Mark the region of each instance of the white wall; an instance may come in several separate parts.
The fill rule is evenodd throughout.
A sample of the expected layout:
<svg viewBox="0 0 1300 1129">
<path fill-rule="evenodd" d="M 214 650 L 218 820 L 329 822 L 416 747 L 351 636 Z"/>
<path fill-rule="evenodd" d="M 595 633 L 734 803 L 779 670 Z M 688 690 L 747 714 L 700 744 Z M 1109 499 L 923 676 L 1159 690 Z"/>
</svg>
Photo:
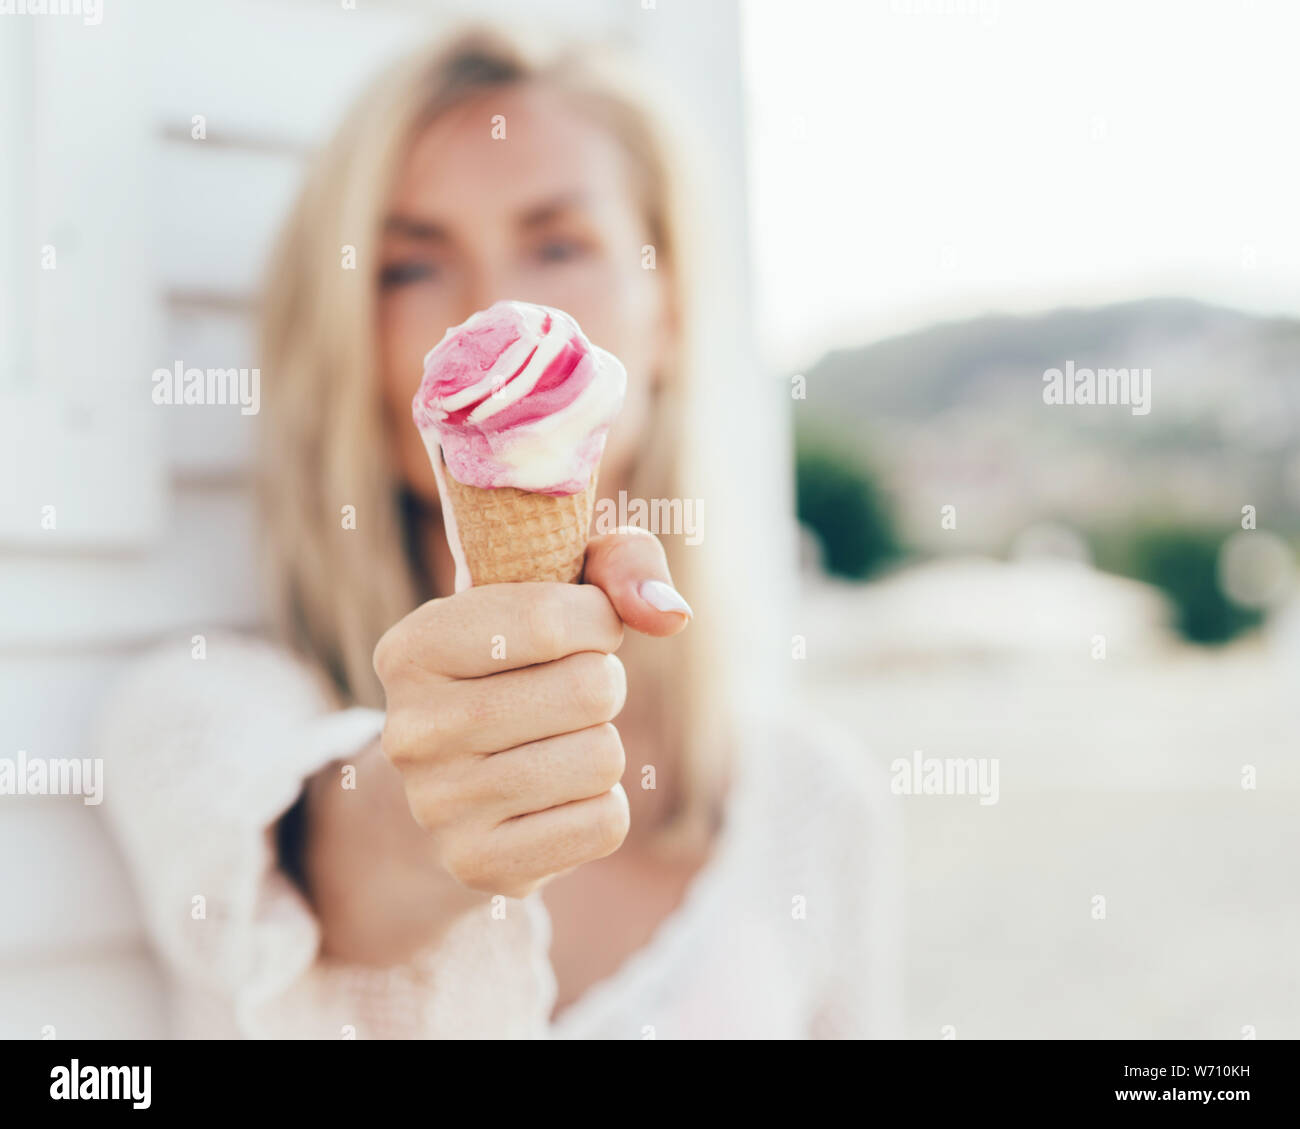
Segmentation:
<svg viewBox="0 0 1300 1129">
<path fill-rule="evenodd" d="M 258 623 L 253 528 L 247 479 L 251 419 L 218 407 L 187 413 L 151 405 L 151 372 L 181 359 L 188 366 L 252 367 L 251 299 L 269 237 L 284 214 L 306 153 L 377 64 L 419 35 L 449 22 L 457 10 L 539 13 L 539 6 L 520 3 L 441 5 L 363 0 L 355 9 L 293 0 L 134 0 L 108 6 L 99 27 L 69 17 L 7 18 L 0 27 L 0 94 L 30 114 L 0 114 L 0 486 L 0 755 L 88 756 L 86 734 L 106 691 L 131 657 L 164 639 L 186 647 L 193 631 Z M 50 1024 L 61 1038 L 156 1034 L 165 1030 L 162 996 L 119 860 L 93 809 L 74 798 L 0 797 L 0 1037 L 37 1037 Z M 733 0 L 643 8 L 635 2 L 572 1 L 543 10 L 560 25 L 636 44 L 699 114 L 735 200 L 744 182 L 737 13 Z M 729 214 L 719 235 L 730 274 L 727 300 L 714 311 L 738 356 L 749 357 L 743 206 Z M 208 140 L 190 138 L 194 114 L 206 117 Z M 40 248 L 54 246 L 56 269 L 41 270 Z M 57 526 L 42 529 L 43 507 L 53 505 Z"/>
</svg>

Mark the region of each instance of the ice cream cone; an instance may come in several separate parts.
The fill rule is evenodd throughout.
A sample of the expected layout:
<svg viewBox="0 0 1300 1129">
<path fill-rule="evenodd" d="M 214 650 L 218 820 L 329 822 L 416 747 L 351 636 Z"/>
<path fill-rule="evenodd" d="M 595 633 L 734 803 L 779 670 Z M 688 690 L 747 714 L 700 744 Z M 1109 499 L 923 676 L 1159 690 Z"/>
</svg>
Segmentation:
<svg viewBox="0 0 1300 1129">
<path fill-rule="evenodd" d="M 472 585 L 534 581 L 577 582 L 581 577 L 595 499 L 597 476 L 594 472 L 585 490 L 575 494 L 555 496 L 533 493 L 509 487 L 483 488 L 458 483 L 443 467 L 444 501 L 452 507 L 459 544 Z"/>
<path fill-rule="evenodd" d="M 572 316 L 551 307 L 504 299 L 446 331 L 441 342 L 426 354 L 423 378 L 412 402 L 412 416 L 427 449 L 442 501 L 445 533 L 456 566 L 455 591 L 486 584 L 534 581 L 579 582 L 594 509 L 597 478 L 608 430 L 623 402 L 627 373 L 617 357 L 589 342 Z"/>
</svg>

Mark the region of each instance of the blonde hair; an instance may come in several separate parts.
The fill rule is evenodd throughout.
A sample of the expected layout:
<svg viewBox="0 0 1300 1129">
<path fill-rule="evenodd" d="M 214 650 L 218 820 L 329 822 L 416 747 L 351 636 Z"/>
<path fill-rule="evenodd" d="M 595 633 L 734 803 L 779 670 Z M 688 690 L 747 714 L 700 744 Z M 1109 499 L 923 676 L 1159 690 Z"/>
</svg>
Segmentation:
<svg viewBox="0 0 1300 1129">
<path fill-rule="evenodd" d="M 693 245 L 678 153 L 682 141 L 669 139 L 647 109 L 651 97 L 629 83 L 625 64 L 588 48 L 572 49 L 548 61 L 537 60 L 499 29 L 481 25 L 425 49 L 383 73 L 316 159 L 272 259 L 262 314 L 264 469 L 259 485 L 271 558 L 272 602 L 284 641 L 328 672 L 341 703 L 383 706 L 383 695 L 370 661 L 382 633 L 427 595 L 413 562 L 401 484 L 388 451 L 378 373 L 374 271 L 340 269 L 341 248 L 351 244 L 362 267 L 375 263 L 386 204 L 401 161 L 415 136 L 435 118 L 476 94 L 506 85 L 541 83 L 564 92 L 611 130 L 631 163 L 676 333 L 672 355 L 659 379 L 651 423 L 629 492 L 632 497 L 700 497 L 702 469 L 690 461 L 689 421 L 694 329 L 685 247 Z M 712 680 L 722 668 L 712 655 L 715 634 L 698 621 L 682 636 L 647 647 L 628 638 L 640 664 L 634 694 L 655 694 L 656 739 L 680 750 L 680 779 L 658 782 L 671 788 L 670 815 L 656 837 L 658 848 L 693 850 L 706 840 L 715 818 L 728 729 Z M 686 549 L 671 536 L 664 540 L 675 581 L 691 600 L 707 604 L 710 582 L 700 546 Z M 354 528 L 344 528 L 347 506 L 353 506 Z"/>
</svg>

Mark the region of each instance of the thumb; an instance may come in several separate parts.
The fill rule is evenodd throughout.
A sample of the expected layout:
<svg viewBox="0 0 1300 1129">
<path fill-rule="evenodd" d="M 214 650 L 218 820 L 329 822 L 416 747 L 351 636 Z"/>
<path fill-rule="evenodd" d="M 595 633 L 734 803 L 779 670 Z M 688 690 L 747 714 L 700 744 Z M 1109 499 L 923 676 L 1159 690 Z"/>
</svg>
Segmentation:
<svg viewBox="0 0 1300 1129">
<path fill-rule="evenodd" d="M 594 537 L 588 542 L 583 580 L 602 589 L 622 621 L 635 630 L 653 636 L 669 636 L 679 633 L 694 615 L 690 607 L 673 586 L 663 547 L 657 537 L 643 530 L 624 526 L 616 532 Z"/>
</svg>

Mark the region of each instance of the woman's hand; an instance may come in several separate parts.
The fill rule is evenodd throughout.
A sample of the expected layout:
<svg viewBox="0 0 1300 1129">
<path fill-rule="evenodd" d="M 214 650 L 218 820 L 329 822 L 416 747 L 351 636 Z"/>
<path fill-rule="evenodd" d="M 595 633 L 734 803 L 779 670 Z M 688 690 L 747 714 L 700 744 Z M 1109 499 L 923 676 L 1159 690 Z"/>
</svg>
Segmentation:
<svg viewBox="0 0 1300 1129">
<path fill-rule="evenodd" d="M 533 583 L 484 586 L 426 603 L 389 629 L 375 650 L 374 665 L 388 697 L 382 751 L 400 775 L 410 813 L 431 838 L 438 863 L 465 889 L 522 898 L 553 876 L 614 852 L 629 829 L 628 800 L 620 782 L 625 766 L 622 742 L 613 723 L 627 694 L 626 674 L 616 655 L 626 625 L 650 635 L 670 636 L 685 627 L 691 612 L 672 587 L 659 540 L 641 531 L 627 531 L 595 538 L 588 545 L 584 584 Z"/>
</svg>

